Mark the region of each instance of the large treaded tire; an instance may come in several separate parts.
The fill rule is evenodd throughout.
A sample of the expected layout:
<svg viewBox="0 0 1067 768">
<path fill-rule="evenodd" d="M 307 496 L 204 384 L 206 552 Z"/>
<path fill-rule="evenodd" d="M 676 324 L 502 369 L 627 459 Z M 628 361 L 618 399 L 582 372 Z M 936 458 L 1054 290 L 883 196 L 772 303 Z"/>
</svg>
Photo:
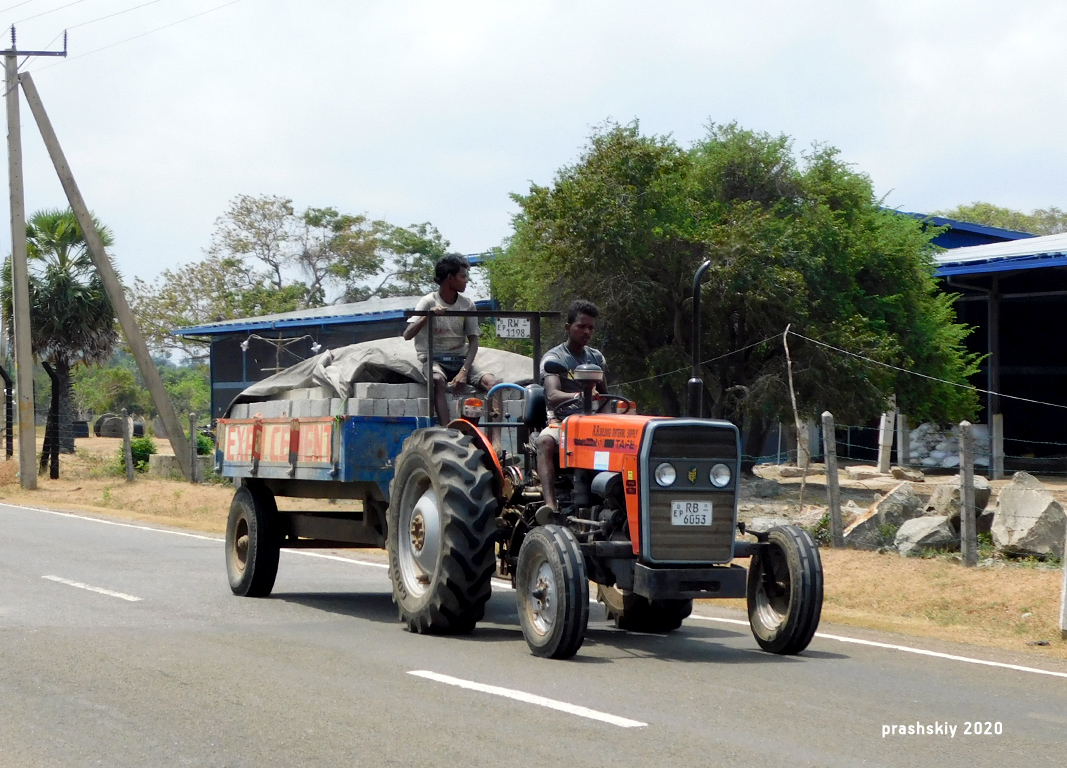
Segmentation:
<svg viewBox="0 0 1067 768">
<path fill-rule="evenodd" d="M 583 644 L 588 624 L 589 606 L 589 590 L 584 558 L 574 534 L 567 528 L 553 524 L 535 528 L 525 537 L 518 556 L 515 578 L 520 625 L 531 651 L 538 656 L 556 659 L 565 659 L 573 657 Z"/>
<path fill-rule="evenodd" d="M 227 572 L 230 586 L 235 595 L 250 597 L 266 597 L 272 592 L 278 570 L 280 549 L 276 501 L 272 493 L 266 489 L 243 486 L 235 492 L 228 519 L 225 542 Z"/>
<path fill-rule="evenodd" d="M 482 617 L 491 592 L 491 578 L 495 570 L 495 516 L 497 504 L 493 491 L 493 475 L 484 462 L 482 452 L 468 437 L 455 430 L 436 427 L 418 430 L 406 439 L 397 460 L 387 515 L 387 546 L 394 601 L 398 607 L 400 620 L 414 633 L 469 633 Z"/>
<path fill-rule="evenodd" d="M 631 593 L 624 593 L 614 586 L 598 585 L 598 600 L 604 603 L 608 620 L 614 620 L 616 628 L 629 631 L 649 633 L 665 633 L 678 629 L 685 618 L 692 614 L 693 604 L 692 599 L 674 599 L 650 600 L 642 596 Z"/>
<path fill-rule="evenodd" d="M 800 653 L 808 646 L 818 627 L 823 599 L 823 574 L 818 547 L 807 532 L 796 526 L 788 525 L 772 528 L 768 533 L 769 547 L 752 557 L 748 575 L 747 590 L 748 613 L 752 632 L 760 647 L 771 653 L 789 655 Z M 772 569 L 773 583 L 769 588 L 765 578 L 767 567 Z"/>
</svg>

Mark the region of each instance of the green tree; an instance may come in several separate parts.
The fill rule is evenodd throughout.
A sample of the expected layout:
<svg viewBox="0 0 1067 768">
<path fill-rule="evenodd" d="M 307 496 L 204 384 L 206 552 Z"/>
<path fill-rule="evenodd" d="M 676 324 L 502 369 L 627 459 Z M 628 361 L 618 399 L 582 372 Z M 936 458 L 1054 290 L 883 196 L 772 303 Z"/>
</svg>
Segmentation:
<svg viewBox="0 0 1067 768">
<path fill-rule="evenodd" d="M 960 205 L 955 208 L 936 212 L 935 215 L 972 223 L 998 227 L 1040 235 L 1048 235 L 1067 232 L 1067 213 L 1056 207 L 1050 207 L 1046 209 L 1035 209 L 1030 214 L 980 201 L 965 205 Z"/>
<path fill-rule="evenodd" d="M 713 263 L 702 290 L 702 374 L 711 415 L 749 424 L 759 433 L 774 420 L 791 421 L 782 334 L 788 324 L 796 333 L 911 371 L 962 384 L 977 368 L 960 343 L 969 330 L 955 323 L 951 297 L 937 293 L 929 237 L 918 221 L 881 211 L 869 178 L 842 162 L 834 149 L 818 145 L 798 160 L 788 137 L 749 132 L 734 125 L 710 126 L 706 137 L 687 150 L 668 137 L 644 136 L 636 123 L 624 126 L 610 124 L 595 132 L 577 164 L 560 169 L 551 186 L 533 185 L 528 194 L 513 196 L 520 208 L 506 253 L 489 264 L 492 292 L 507 306 L 532 309 L 561 308 L 574 298 L 587 298 L 600 304 L 599 345 L 607 355 L 612 377 L 653 412 L 675 415 L 684 409 L 684 388 L 691 364 L 692 280 L 697 266 L 707 258 Z M 790 341 L 800 411 L 809 417 L 829 408 L 841 423 L 862 423 L 881 410 L 890 392 L 913 417 L 949 421 L 971 415 L 977 402 L 973 392 L 871 364 L 793 336 Z"/>
<path fill-rule="evenodd" d="M 152 403 L 148 392 L 140 382 L 134 370 L 128 367 L 111 365 L 106 367 L 95 367 L 85 366 L 77 368 L 72 376 L 74 402 L 79 410 L 91 412 L 95 414 L 116 413 L 125 408 L 131 413 L 146 414 L 152 410 Z"/>
<path fill-rule="evenodd" d="M 156 350 L 177 350 L 198 360 L 207 357 L 207 340 L 173 336 L 173 329 L 324 305 L 329 301 L 355 302 L 377 297 L 425 294 L 431 287 L 435 261 L 447 252 L 448 242 L 430 222 L 403 227 L 361 216 L 340 213 L 334 208 L 309 208 L 298 214 L 287 197 L 241 195 L 233 199 L 218 221 L 205 259 L 163 272 L 154 282 L 135 280 L 130 302 L 145 334 Z"/>
<path fill-rule="evenodd" d="M 71 369 L 79 363 L 97 363 L 110 358 L 118 339 L 113 309 L 89 255 L 84 236 L 71 210 L 54 209 L 36 212 L 27 223 L 27 247 L 29 270 L 31 345 L 35 357 L 52 363 L 58 378 L 60 451 L 73 453 Z M 11 267 L 8 258 L 3 281 L 3 299 L 6 317 L 11 317 Z M 105 248 L 112 243 L 111 232 L 93 218 L 97 233 Z"/>
</svg>

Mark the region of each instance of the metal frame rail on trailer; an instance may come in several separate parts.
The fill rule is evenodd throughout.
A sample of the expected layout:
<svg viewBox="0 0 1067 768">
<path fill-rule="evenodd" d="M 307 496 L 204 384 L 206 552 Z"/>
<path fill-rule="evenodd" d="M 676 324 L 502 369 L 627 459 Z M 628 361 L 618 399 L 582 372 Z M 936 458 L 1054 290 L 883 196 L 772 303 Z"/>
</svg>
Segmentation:
<svg viewBox="0 0 1067 768">
<path fill-rule="evenodd" d="M 428 396 L 429 414 L 415 417 L 377 417 L 340 414 L 335 416 L 219 419 L 215 466 L 219 474 L 233 479 L 238 489 L 231 512 L 261 518 L 262 532 L 275 548 L 339 548 L 384 547 L 386 533 L 385 516 L 395 461 L 407 436 L 436 423 L 432 396 Z M 534 350 L 532 378 L 538 378 L 541 354 L 540 319 L 559 317 L 560 312 L 482 311 L 447 313 L 459 316 L 529 318 Z M 363 510 L 279 511 L 275 500 L 277 496 L 298 498 L 353 499 L 362 501 Z M 429 338 L 427 363 L 428 395 L 432 394 L 432 334 L 435 315 L 431 312 L 412 312 L 409 316 L 429 315 L 427 330 Z M 482 426 L 520 428 L 521 422 L 497 421 Z M 247 524 L 245 536 L 255 533 Z"/>
</svg>

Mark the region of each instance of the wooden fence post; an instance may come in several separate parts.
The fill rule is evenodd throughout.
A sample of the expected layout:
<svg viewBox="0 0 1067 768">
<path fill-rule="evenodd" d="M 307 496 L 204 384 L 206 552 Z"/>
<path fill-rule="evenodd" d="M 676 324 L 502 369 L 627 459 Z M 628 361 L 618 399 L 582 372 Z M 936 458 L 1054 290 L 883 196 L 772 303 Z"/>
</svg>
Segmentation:
<svg viewBox="0 0 1067 768">
<path fill-rule="evenodd" d="M 960 468 L 961 489 L 960 496 L 961 528 L 961 551 L 964 566 L 977 566 L 977 537 L 975 513 L 974 458 L 974 440 L 971 422 L 964 421 L 959 424 Z"/>
<path fill-rule="evenodd" d="M 827 410 L 822 415 L 823 438 L 830 520 L 833 546 L 837 548 L 844 548 L 843 526 L 838 479 L 835 428 L 833 415 Z"/>
<path fill-rule="evenodd" d="M 891 453 L 893 441 L 894 427 L 894 411 L 888 411 L 881 414 L 879 429 L 877 468 L 880 473 L 885 474 L 889 474 L 891 467 Z"/>
<path fill-rule="evenodd" d="M 123 443 L 123 452 L 125 465 L 126 479 L 127 482 L 133 482 L 135 477 L 135 469 L 133 461 L 131 443 L 131 432 L 127 409 L 121 409 L 121 416 Z"/>
<path fill-rule="evenodd" d="M 194 411 L 189 414 L 190 434 L 190 464 L 191 470 L 189 474 L 191 483 L 195 484 L 199 483 L 199 474 L 197 428 L 197 415 Z"/>
</svg>

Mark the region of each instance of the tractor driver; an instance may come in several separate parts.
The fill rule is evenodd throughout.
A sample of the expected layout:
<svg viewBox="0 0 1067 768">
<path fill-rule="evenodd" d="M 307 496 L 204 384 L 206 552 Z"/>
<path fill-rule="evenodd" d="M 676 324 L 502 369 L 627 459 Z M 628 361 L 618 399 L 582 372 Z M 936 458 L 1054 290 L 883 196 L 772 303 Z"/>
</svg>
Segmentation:
<svg viewBox="0 0 1067 768">
<path fill-rule="evenodd" d="M 596 390 L 607 395 L 605 358 L 599 350 L 588 346 L 593 334 L 599 311 L 596 305 L 588 301 L 577 300 L 570 305 L 565 326 L 567 341 L 547 351 L 541 360 L 540 377 L 545 393 L 549 422 L 537 439 L 537 468 L 542 488 L 545 506 L 538 514 L 553 514 L 557 511 L 554 486 L 561 419 L 582 410 L 581 386 L 573 377 L 573 371 L 581 364 L 595 364 L 605 371 L 605 379 L 597 383 Z M 557 370 L 565 369 L 568 373 L 546 373 L 546 364 Z M 549 511 L 542 513 L 546 506 Z"/>
<path fill-rule="evenodd" d="M 428 294 L 420 299 L 415 308 L 420 311 L 431 310 L 437 317 L 433 322 L 434 335 L 433 392 L 438 421 L 442 426 L 450 422 L 446 391 L 446 383 L 454 389 L 469 382 L 487 390 L 499 383 L 500 379 L 489 372 L 480 369 L 475 363 L 479 342 L 480 330 L 477 317 L 448 317 L 448 311 L 475 311 L 474 301 L 462 295 L 468 284 L 469 261 L 459 254 L 450 254 L 443 257 L 436 263 L 434 281 L 440 286 L 439 290 Z M 418 316 L 410 318 L 403 335 L 406 340 L 414 339 L 419 362 L 426 362 L 428 344 L 426 327 L 429 317 Z"/>
</svg>

